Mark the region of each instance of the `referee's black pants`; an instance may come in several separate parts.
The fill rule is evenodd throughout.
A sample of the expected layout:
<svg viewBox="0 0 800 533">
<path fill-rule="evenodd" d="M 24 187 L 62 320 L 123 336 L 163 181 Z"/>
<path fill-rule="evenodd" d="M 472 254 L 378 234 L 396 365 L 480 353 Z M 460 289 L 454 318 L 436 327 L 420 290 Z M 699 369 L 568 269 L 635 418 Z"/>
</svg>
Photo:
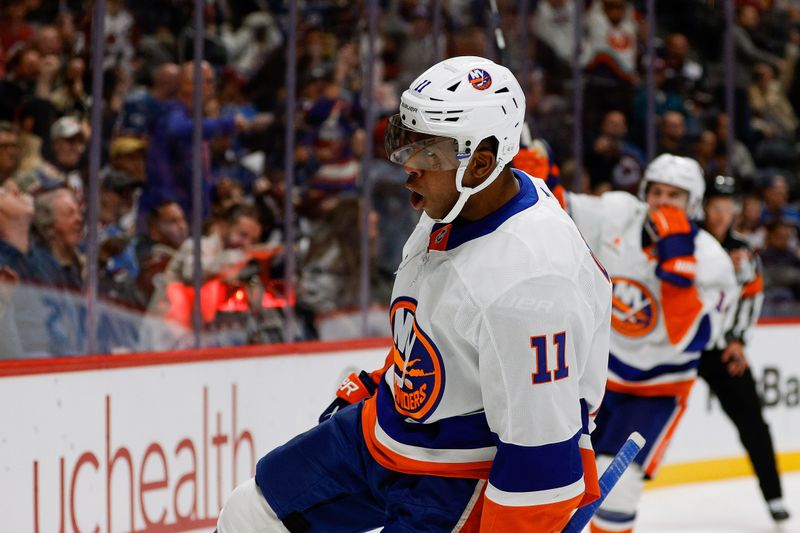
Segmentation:
<svg viewBox="0 0 800 533">
<path fill-rule="evenodd" d="M 755 381 L 749 366 L 742 376 L 731 376 L 721 360 L 722 349 L 705 350 L 702 354 L 698 370 L 699 375 L 707 382 L 713 394 L 717 396 L 724 411 L 736 427 L 743 445 L 747 452 L 758 479 L 761 491 L 766 501 L 783 497 L 775 459 L 775 455 L 769 428 L 763 417 L 760 399 L 757 393 Z"/>
</svg>

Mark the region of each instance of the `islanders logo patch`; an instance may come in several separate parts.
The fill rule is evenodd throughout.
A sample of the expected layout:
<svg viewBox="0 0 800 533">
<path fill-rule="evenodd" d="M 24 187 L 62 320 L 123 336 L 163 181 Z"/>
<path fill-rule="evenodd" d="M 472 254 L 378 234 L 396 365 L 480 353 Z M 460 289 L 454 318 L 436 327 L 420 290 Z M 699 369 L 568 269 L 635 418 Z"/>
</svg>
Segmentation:
<svg viewBox="0 0 800 533">
<path fill-rule="evenodd" d="M 486 70 L 482 69 L 471 69 L 468 75 L 468 81 L 475 89 L 480 90 L 485 90 L 492 86 L 492 79 L 490 75 Z"/>
<path fill-rule="evenodd" d="M 612 308 L 611 327 L 618 333 L 624 336 L 634 338 L 642 337 L 650 333 L 656 325 L 658 318 L 658 305 L 656 299 L 646 286 L 639 282 L 628 278 L 620 277 L 613 277 Z"/>
<path fill-rule="evenodd" d="M 390 312 L 390 320 L 393 338 L 394 380 L 393 387 L 396 411 L 415 420 L 424 421 L 433 411 L 440 401 L 444 387 L 445 377 L 441 355 L 429 336 L 419 327 L 416 318 L 417 301 L 411 298 L 401 297 L 393 302 Z"/>
</svg>

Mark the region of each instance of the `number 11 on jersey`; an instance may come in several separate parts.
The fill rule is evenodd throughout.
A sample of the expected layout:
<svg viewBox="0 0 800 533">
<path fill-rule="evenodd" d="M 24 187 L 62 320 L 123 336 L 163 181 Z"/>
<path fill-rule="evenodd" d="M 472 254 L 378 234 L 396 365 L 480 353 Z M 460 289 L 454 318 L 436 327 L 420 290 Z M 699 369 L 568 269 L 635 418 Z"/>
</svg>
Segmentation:
<svg viewBox="0 0 800 533">
<path fill-rule="evenodd" d="M 550 370 L 548 364 L 547 350 L 548 342 L 548 335 L 530 336 L 531 348 L 535 350 L 535 356 L 536 370 L 532 374 L 532 383 L 535 385 L 563 379 L 569 376 L 569 368 L 566 363 L 566 332 L 560 332 L 553 335 L 553 342 L 556 348 L 556 366 L 555 370 Z"/>
</svg>

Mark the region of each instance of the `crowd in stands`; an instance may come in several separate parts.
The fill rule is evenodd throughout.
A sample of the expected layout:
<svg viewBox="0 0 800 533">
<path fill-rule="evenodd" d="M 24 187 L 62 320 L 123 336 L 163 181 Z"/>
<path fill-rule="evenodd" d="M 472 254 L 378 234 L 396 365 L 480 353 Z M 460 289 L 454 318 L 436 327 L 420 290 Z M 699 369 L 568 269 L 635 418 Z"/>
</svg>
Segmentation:
<svg viewBox="0 0 800 533">
<path fill-rule="evenodd" d="M 301 1 L 297 39 L 297 95 L 293 190 L 284 187 L 287 3 L 276 0 L 208 0 L 204 9 L 205 33 L 201 68 L 202 132 L 202 318 L 207 329 L 223 328 L 232 315 L 242 320 L 246 342 L 284 340 L 280 308 L 293 304 L 298 318 L 294 339 L 334 338 L 359 335 L 360 234 L 368 234 L 371 305 L 386 307 L 403 244 L 417 217 L 408 202 L 403 169 L 386 162 L 382 141 L 386 118 L 397 111 L 400 93 L 441 54 L 498 57 L 484 1 L 443 1 L 442 28 L 434 35 L 433 1 L 381 0 L 373 98 L 378 120 L 375 131 L 365 131 L 366 2 Z M 192 327 L 194 248 L 189 229 L 192 210 L 194 74 L 192 0 L 106 0 L 104 55 L 100 62 L 90 57 L 92 1 L 5 0 L 0 7 L 0 284 L 0 331 L 17 330 L 18 355 L 58 351 L 58 341 L 36 351 L 32 324 L 46 322 L 21 295 L 23 285 L 84 294 L 87 289 L 87 250 L 97 245 L 99 301 L 115 308 Z M 796 314 L 800 308 L 800 209 L 800 141 L 797 116 L 800 111 L 800 3 L 796 0 L 736 1 L 735 138 L 730 140 L 724 102 L 723 13 L 720 2 L 675 0 L 657 3 L 655 79 L 657 151 L 695 157 L 711 180 L 730 166 L 741 196 L 737 228 L 762 255 L 766 285 L 766 314 Z M 587 1 L 581 61 L 586 101 L 581 118 L 572 113 L 575 0 L 539 0 L 530 6 L 528 49 L 522 48 L 519 2 L 500 0 L 501 21 L 509 47 L 506 61 L 517 74 L 525 71 L 529 126 L 534 136 L 549 141 L 566 187 L 596 193 L 616 188 L 636 193 L 644 167 L 647 107 L 644 2 L 620 0 Z M 102 164 L 96 243 L 87 242 L 88 147 L 93 135 L 100 135 Z M 367 228 L 361 215 L 361 167 L 368 142 L 375 148 L 367 172 L 374 194 Z M 288 295 L 282 282 L 286 247 L 291 246 L 297 256 L 296 293 Z M 284 207 L 288 195 L 295 209 L 294 243 L 285 243 Z M 92 64 L 103 64 L 103 94 L 91 95 Z M 572 122 L 583 123 L 583 154 L 573 154 Z M 90 115 L 93 103 L 102 105 L 102 131 L 91 131 Z M 388 328 L 379 308 L 369 334 L 386 335 Z"/>
<path fill-rule="evenodd" d="M 724 15 L 722 3 L 691 0 L 657 2 L 654 62 L 656 155 L 667 153 L 696 158 L 709 181 L 729 170 L 736 181 L 740 206 L 736 227 L 761 255 L 765 271 L 765 315 L 797 315 L 800 294 L 797 232 L 800 227 L 797 204 L 800 193 L 800 139 L 797 120 L 800 107 L 800 2 L 789 0 L 757 1 L 737 0 L 732 36 L 735 49 L 733 139 L 729 139 L 729 123 L 724 94 L 726 68 L 723 55 Z M 636 192 L 646 161 L 647 96 L 646 83 L 648 30 L 642 2 L 619 0 L 594 0 L 586 11 L 587 29 L 581 59 L 585 75 L 584 150 L 581 161 L 584 174 L 570 185 L 595 194 L 614 189 Z M 572 138 L 559 121 L 572 98 L 569 74 L 574 38 L 575 2 L 564 0 L 540 0 L 534 18 L 536 38 L 529 104 L 535 134 L 549 140 L 564 169 L 575 168 Z"/>
</svg>

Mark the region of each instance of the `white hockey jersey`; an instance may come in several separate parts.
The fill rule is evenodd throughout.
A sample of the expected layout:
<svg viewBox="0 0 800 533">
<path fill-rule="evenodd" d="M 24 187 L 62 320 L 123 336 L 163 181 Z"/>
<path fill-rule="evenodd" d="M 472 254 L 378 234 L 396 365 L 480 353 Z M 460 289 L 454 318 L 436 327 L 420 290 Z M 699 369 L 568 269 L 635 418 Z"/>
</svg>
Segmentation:
<svg viewBox="0 0 800 533">
<path fill-rule="evenodd" d="M 384 374 L 376 394 L 364 405 L 363 432 L 370 452 L 381 465 L 399 472 L 487 479 L 481 531 L 558 531 L 575 507 L 594 498 L 596 475 L 588 432 L 589 414 L 599 406 L 605 388 L 609 335 L 611 284 L 571 221 L 542 181 L 515 170 L 521 191 L 503 207 L 482 220 L 464 224 L 435 224 L 425 214 L 405 246 L 394 286 L 390 315 L 393 338 L 393 364 Z"/>
<path fill-rule="evenodd" d="M 626 192 L 609 192 L 597 197 L 570 193 L 568 197 L 568 209 L 587 242 L 607 270 L 613 281 L 611 346 L 609 360 L 609 390 L 640 395 L 687 395 L 695 379 L 701 350 L 723 332 L 725 308 L 739 296 L 731 259 L 717 241 L 703 229 L 699 230 L 695 238 L 696 275 L 694 286 L 684 290 L 671 287 L 656 276 L 657 257 L 642 246 L 643 225 L 648 214 L 648 205 Z"/>
</svg>

